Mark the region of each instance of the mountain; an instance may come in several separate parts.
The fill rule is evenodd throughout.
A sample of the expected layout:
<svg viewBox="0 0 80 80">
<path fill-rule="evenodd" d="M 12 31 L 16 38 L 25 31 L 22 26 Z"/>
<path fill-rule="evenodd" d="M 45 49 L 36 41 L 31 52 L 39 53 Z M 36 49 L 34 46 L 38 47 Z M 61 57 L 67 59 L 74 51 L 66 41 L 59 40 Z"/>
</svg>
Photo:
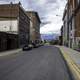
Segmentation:
<svg viewBox="0 0 80 80">
<path fill-rule="evenodd" d="M 41 34 L 42 41 L 43 40 L 54 40 L 58 38 L 59 34 L 54 34 L 56 33 L 52 34 Z"/>
</svg>

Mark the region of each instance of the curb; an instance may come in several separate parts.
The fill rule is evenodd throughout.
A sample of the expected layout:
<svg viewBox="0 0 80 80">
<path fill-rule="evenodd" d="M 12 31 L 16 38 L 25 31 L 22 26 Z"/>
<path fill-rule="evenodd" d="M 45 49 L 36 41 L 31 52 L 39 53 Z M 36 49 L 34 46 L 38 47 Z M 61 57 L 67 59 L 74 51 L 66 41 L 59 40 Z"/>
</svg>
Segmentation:
<svg viewBox="0 0 80 80">
<path fill-rule="evenodd" d="M 62 48 L 58 47 L 60 49 L 63 56 L 71 72 L 71 73 L 75 80 L 80 80 L 80 70 L 76 63 L 70 58 L 70 57 Z"/>
<path fill-rule="evenodd" d="M 23 50 L 21 49 L 15 49 L 17 50 L 13 50 L 2 52 L 0 52 L 0 57 L 5 56 L 6 56 L 19 53 L 19 52 Z"/>
</svg>

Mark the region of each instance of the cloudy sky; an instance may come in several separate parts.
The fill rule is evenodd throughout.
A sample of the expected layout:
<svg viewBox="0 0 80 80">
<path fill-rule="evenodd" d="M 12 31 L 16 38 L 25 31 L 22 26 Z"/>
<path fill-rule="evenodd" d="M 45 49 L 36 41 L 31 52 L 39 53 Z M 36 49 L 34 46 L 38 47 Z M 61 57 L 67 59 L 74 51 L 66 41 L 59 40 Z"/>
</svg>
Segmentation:
<svg viewBox="0 0 80 80">
<path fill-rule="evenodd" d="M 10 1 L 15 2 L 19 2 L 20 1 L 21 2 L 23 7 L 27 10 L 33 10 L 38 12 L 41 20 L 42 22 L 40 32 L 42 34 L 46 34 L 59 33 L 60 31 L 60 29 L 62 25 L 62 19 L 64 8 L 66 4 L 66 0 L 0 0 L 0 3 L 9 3 Z"/>
</svg>

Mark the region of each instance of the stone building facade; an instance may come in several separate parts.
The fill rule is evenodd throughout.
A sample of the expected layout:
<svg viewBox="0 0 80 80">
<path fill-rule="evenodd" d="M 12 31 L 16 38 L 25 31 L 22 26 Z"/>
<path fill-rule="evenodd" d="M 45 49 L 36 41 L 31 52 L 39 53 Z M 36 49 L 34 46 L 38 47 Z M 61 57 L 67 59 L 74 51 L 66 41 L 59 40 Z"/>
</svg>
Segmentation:
<svg viewBox="0 0 80 80">
<path fill-rule="evenodd" d="M 30 41 L 32 42 L 36 42 L 37 43 L 41 40 L 40 31 L 40 23 L 41 23 L 38 13 L 33 11 L 26 11 L 26 13 L 30 19 L 31 20 L 30 23 Z"/>
<path fill-rule="evenodd" d="M 21 47 L 25 45 L 25 44 L 28 45 L 29 41 L 29 34 L 30 20 L 28 16 L 27 16 L 25 11 L 22 7 L 20 3 L 18 4 L 14 4 L 10 3 L 12 4 L 0 4 L 0 32 L 4 32 L 7 34 L 3 34 L 5 35 L 8 34 L 6 35 L 10 35 L 6 37 L 12 36 L 17 36 L 17 38 L 16 47 L 18 44 L 18 47 Z M 11 41 L 11 45 L 13 42 L 15 41 Z M 15 47 L 13 43 L 14 49 Z M 13 39 L 14 37 L 11 38 Z"/>
<path fill-rule="evenodd" d="M 63 17 L 63 26 L 61 30 L 61 31 L 63 34 L 63 45 L 68 46 L 69 33 L 68 31 L 69 31 L 68 27 L 69 29 L 68 24 L 68 14 L 67 5 L 66 5 Z M 63 30 L 62 31 L 62 29 L 63 29 Z"/>
<path fill-rule="evenodd" d="M 80 43 L 80 0 L 68 0 L 67 5 L 67 6 L 64 11 L 65 15 L 64 13 L 63 20 L 64 26 L 63 27 L 63 34 L 67 34 L 67 39 L 65 40 L 64 38 L 63 41 L 68 41 L 67 42 L 67 46 L 71 48 L 78 48 Z M 66 25 L 65 23 L 65 19 L 67 23 Z M 65 24 L 66 26 L 68 28 L 65 28 Z M 67 30 L 66 33 L 64 30 Z M 67 15 L 67 19 L 66 17 Z M 65 35 L 64 37 L 66 37 Z M 64 42 L 63 43 L 64 46 Z"/>
</svg>

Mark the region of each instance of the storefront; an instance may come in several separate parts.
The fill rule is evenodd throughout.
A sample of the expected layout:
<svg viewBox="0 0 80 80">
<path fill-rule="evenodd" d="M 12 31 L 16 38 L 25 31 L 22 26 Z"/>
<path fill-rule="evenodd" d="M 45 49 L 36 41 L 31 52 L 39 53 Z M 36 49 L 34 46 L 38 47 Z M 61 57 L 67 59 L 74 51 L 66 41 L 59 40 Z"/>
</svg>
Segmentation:
<svg viewBox="0 0 80 80">
<path fill-rule="evenodd" d="M 18 36 L 19 35 L 6 33 L 4 32 L 0 32 L 0 51 L 4 51 L 18 48 L 19 47 L 19 43 Z"/>
</svg>

